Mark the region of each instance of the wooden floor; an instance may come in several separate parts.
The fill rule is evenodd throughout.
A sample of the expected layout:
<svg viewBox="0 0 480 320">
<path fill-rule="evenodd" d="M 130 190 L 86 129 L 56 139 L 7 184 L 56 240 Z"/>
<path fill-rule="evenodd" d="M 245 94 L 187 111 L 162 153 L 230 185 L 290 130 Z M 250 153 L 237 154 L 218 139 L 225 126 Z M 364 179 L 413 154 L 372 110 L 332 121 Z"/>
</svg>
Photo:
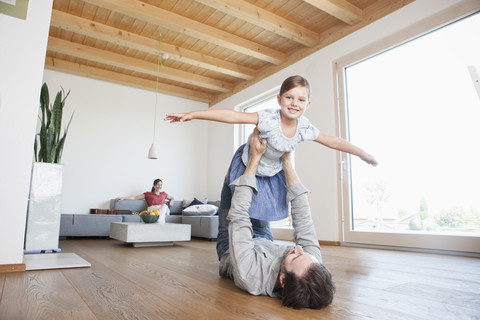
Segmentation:
<svg viewBox="0 0 480 320">
<path fill-rule="evenodd" d="M 0 320 L 19 319 L 102 319 L 331 319 L 480 319 L 480 259 L 476 258 L 349 247 L 322 246 L 324 262 L 332 272 L 338 291 L 332 305 L 322 310 L 295 310 L 283 307 L 278 299 L 261 296 L 252 296 L 236 288 L 231 280 L 219 277 L 214 242 L 199 240 L 177 243 L 172 247 L 133 248 L 124 246 L 120 241 L 106 239 L 61 240 L 62 252 L 75 252 L 93 265 L 89 268 L 66 269 L 0 274 Z"/>
</svg>

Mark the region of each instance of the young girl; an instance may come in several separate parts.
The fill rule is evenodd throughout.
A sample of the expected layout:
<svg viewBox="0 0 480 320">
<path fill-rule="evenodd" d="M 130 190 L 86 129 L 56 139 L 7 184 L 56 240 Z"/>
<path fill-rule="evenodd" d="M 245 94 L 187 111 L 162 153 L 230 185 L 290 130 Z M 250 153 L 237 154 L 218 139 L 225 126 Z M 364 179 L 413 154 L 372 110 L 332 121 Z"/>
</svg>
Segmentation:
<svg viewBox="0 0 480 320">
<path fill-rule="evenodd" d="M 239 112 L 227 109 L 220 109 L 202 110 L 185 113 L 174 113 L 166 115 L 165 120 L 173 122 L 185 122 L 194 119 L 209 120 L 227 123 L 248 124 L 256 124 L 260 134 L 260 139 L 267 138 L 267 149 L 260 162 L 257 172 L 257 182 L 258 194 L 253 197 L 249 213 L 251 218 L 263 221 L 272 221 L 284 219 L 288 216 L 288 204 L 286 200 L 286 187 L 281 158 L 284 153 L 293 151 L 298 144 L 303 141 L 314 141 L 333 149 L 356 155 L 369 164 L 376 166 L 377 162 L 374 157 L 343 139 L 324 134 L 311 124 L 303 114 L 310 105 L 310 87 L 308 81 L 300 76 L 293 76 L 286 79 L 281 86 L 277 99 L 280 109 L 268 109 L 253 113 Z M 249 143 L 247 142 L 238 149 L 234 156 L 227 174 L 223 191 L 222 189 L 221 209 L 229 209 L 234 186 L 228 187 L 230 183 L 243 174 L 249 155 Z"/>
</svg>

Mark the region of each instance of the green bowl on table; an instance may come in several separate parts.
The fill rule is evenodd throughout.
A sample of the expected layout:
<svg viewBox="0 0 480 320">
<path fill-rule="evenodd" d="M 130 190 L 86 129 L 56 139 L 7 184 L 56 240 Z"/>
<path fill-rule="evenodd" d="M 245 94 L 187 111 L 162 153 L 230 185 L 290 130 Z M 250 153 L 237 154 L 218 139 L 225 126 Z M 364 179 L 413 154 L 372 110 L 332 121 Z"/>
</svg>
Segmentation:
<svg viewBox="0 0 480 320">
<path fill-rule="evenodd" d="M 159 215 L 147 215 L 143 214 L 145 215 L 140 215 L 140 216 L 144 223 L 156 223 L 158 221 L 159 217 Z"/>
</svg>

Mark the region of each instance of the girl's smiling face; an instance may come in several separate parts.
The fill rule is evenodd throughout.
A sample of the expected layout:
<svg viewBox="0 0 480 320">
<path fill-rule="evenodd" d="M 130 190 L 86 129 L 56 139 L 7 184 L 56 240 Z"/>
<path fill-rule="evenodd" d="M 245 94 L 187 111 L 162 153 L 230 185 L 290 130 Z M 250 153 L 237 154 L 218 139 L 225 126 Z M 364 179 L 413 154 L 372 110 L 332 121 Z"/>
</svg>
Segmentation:
<svg viewBox="0 0 480 320">
<path fill-rule="evenodd" d="M 308 88 L 301 86 L 297 86 L 282 94 L 277 96 L 277 100 L 281 108 L 281 115 L 287 119 L 292 119 L 290 120 L 298 119 L 305 111 L 310 105 Z"/>
</svg>

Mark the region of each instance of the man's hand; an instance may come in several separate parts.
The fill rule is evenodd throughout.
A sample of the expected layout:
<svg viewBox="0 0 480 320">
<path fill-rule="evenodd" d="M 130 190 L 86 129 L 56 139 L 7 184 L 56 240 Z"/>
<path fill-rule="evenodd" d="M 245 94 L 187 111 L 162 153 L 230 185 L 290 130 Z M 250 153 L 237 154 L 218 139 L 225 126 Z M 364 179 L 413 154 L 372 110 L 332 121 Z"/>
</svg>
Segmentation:
<svg viewBox="0 0 480 320">
<path fill-rule="evenodd" d="M 291 152 L 285 152 L 281 157 L 282 162 L 284 166 L 286 165 L 288 165 L 286 166 L 291 165 Z"/>
<path fill-rule="evenodd" d="M 263 154 L 265 153 L 267 145 L 267 139 L 263 138 L 260 142 L 259 136 L 259 132 L 257 128 L 255 128 L 253 133 L 250 138 L 250 156 L 249 161 L 244 174 L 250 174 L 255 175 L 258 167 L 259 162 Z"/>
<path fill-rule="evenodd" d="M 300 182 L 291 162 L 291 156 L 290 152 L 287 152 L 282 155 L 281 160 L 282 158 L 283 167 L 285 175 L 287 187 L 290 187 L 295 184 L 299 182 Z"/>
<path fill-rule="evenodd" d="M 259 136 L 259 129 L 255 128 L 250 138 L 250 144 L 251 156 L 261 158 L 261 156 L 265 153 L 267 145 L 267 140 L 268 139 L 264 138 L 260 141 Z"/>
</svg>

